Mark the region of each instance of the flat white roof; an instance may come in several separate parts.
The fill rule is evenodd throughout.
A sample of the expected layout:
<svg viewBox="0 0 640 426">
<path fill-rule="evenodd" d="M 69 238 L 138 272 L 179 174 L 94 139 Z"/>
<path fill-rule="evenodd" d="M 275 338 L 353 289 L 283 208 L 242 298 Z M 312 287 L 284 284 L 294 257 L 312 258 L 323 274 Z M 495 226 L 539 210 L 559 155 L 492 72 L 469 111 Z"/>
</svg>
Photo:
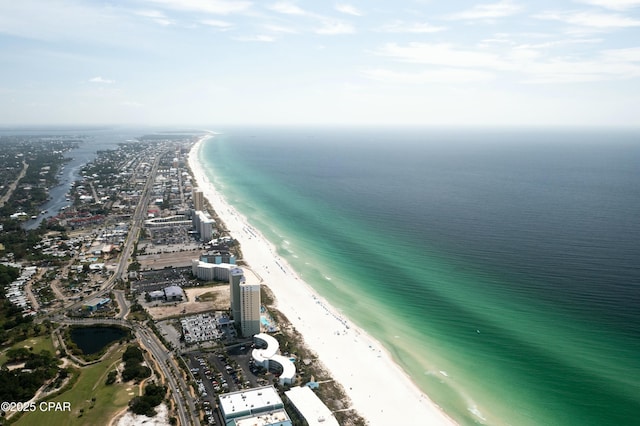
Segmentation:
<svg viewBox="0 0 640 426">
<path fill-rule="evenodd" d="M 235 426 L 269 426 L 278 424 L 279 425 L 291 425 L 290 419 L 288 415 L 284 409 L 280 409 L 275 411 L 264 413 L 258 415 L 245 418 L 237 419 L 235 421 Z"/>
<path fill-rule="evenodd" d="M 111 301 L 111 299 L 107 297 L 105 298 L 98 297 L 94 298 L 84 302 L 85 307 L 86 306 L 89 306 L 99 304 L 105 304 Z"/>
<path fill-rule="evenodd" d="M 329 409 L 308 386 L 298 386 L 286 391 L 285 394 L 304 418 L 310 426 L 339 426 L 339 424 Z"/>
<path fill-rule="evenodd" d="M 242 273 L 242 269 L 238 268 L 236 264 L 222 263 L 218 264 L 205 262 L 195 259 L 193 261 L 195 264 L 197 261 L 197 267 L 199 267 L 209 269 L 217 269 L 215 268 L 231 270 L 231 273 L 237 272 L 234 270 L 237 269 Z"/>
<path fill-rule="evenodd" d="M 220 395 L 220 405 L 226 419 L 248 416 L 254 413 L 258 413 L 266 411 L 273 407 L 274 410 L 283 407 L 282 401 L 276 390 L 273 386 L 266 386 L 264 387 L 251 389 Z"/>
</svg>

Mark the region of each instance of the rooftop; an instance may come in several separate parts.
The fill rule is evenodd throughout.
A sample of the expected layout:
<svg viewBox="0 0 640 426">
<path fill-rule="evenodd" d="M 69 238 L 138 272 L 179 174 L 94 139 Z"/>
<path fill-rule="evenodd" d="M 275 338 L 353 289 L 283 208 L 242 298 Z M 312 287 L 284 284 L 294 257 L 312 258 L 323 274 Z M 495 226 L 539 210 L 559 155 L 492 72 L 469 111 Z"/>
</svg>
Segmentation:
<svg viewBox="0 0 640 426">
<path fill-rule="evenodd" d="M 254 415 L 282 408 L 283 404 L 276 390 L 272 385 L 263 387 L 224 394 L 220 396 L 220 407 L 226 420 L 234 418 Z"/>
<path fill-rule="evenodd" d="M 298 386 L 286 391 L 285 394 L 298 411 L 305 419 L 309 426 L 338 426 L 339 424 L 329 409 L 308 386 Z"/>
<path fill-rule="evenodd" d="M 164 293 L 167 297 L 180 296 L 184 296 L 184 294 L 182 288 L 178 286 L 174 285 L 164 288 Z"/>
<path fill-rule="evenodd" d="M 249 417 L 235 420 L 235 426 L 286 426 L 292 424 L 288 415 L 284 409 L 280 409 L 278 410 Z"/>
</svg>

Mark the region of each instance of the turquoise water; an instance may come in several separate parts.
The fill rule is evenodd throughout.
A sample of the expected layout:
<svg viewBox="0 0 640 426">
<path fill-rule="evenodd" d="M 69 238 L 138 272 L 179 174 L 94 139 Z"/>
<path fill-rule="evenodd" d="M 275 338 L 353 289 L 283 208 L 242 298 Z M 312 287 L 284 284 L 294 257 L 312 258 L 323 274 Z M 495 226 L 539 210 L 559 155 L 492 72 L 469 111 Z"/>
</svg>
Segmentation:
<svg viewBox="0 0 640 426">
<path fill-rule="evenodd" d="M 637 133 L 557 131 L 472 131 L 401 129 L 255 129 L 229 129 L 205 143 L 200 153 L 212 181 L 238 210 L 270 240 L 303 278 L 347 316 L 377 338 L 419 386 L 454 419 L 463 424 L 634 424 L 640 413 L 640 271 L 640 226 L 636 217 L 640 207 L 640 152 Z"/>
</svg>

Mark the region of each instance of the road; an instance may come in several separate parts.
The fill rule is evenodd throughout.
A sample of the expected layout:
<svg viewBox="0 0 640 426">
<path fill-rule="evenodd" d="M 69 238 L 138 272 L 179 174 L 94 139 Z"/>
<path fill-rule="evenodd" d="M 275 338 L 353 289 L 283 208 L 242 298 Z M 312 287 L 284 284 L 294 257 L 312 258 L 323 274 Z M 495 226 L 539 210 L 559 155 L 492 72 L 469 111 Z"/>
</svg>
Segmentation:
<svg viewBox="0 0 640 426">
<path fill-rule="evenodd" d="M 23 159 L 23 167 L 20 173 L 14 182 L 10 183 L 6 194 L 0 198 L 0 207 L 3 207 L 4 205 L 9 199 L 15 190 L 19 182 L 26 174 L 29 165 Z"/>
<path fill-rule="evenodd" d="M 125 319 L 129 312 L 129 305 L 125 297 L 125 294 L 123 290 L 114 290 L 115 297 L 120 309 L 120 310 L 119 314 L 115 317 L 118 319 Z"/>
<path fill-rule="evenodd" d="M 105 319 L 93 318 L 71 319 L 63 317 L 54 317 L 53 321 L 65 324 L 82 324 L 87 325 L 104 324 L 115 325 L 132 328 L 139 342 L 147 349 L 150 354 L 156 361 L 161 373 L 165 378 L 174 398 L 176 411 L 181 426 L 186 426 L 191 425 L 200 426 L 199 416 L 199 412 L 192 397 L 189 393 L 189 387 L 182 375 L 181 370 L 175 361 L 170 351 L 160 342 L 155 334 L 144 325 L 137 323 L 133 324 L 127 321 L 120 319 Z"/>
<path fill-rule="evenodd" d="M 154 333 L 142 326 L 138 325 L 133 327 L 138 338 L 149 351 L 156 360 L 173 394 L 177 412 L 180 424 L 186 426 L 192 424 L 200 426 L 198 411 L 192 398 L 188 391 L 189 387 L 182 377 L 181 371 L 175 363 L 174 359 L 161 342 L 158 341 Z M 185 408 L 185 399 L 187 402 Z"/>
<path fill-rule="evenodd" d="M 120 312 L 117 318 L 111 320 L 95 319 L 70 320 L 52 316 L 53 321 L 68 323 L 102 323 L 132 326 L 138 339 L 149 351 L 158 364 L 175 398 L 176 410 L 180 424 L 184 426 L 192 425 L 200 426 L 199 413 L 194 401 L 189 392 L 189 387 L 182 376 L 181 371 L 171 353 L 144 324 L 129 325 L 124 319 L 129 311 L 129 307 L 122 291 L 114 290 L 115 298 L 120 308 Z M 119 279 L 123 278 L 127 272 L 128 266 L 133 253 L 134 246 L 144 222 L 151 195 L 151 192 L 161 157 L 170 152 L 170 147 L 156 153 L 152 168 L 148 175 L 140 200 L 133 215 L 131 225 L 114 274 L 106 281 L 101 290 L 88 296 L 87 299 L 95 297 L 104 297 L 111 291 Z M 64 309 L 78 309 L 83 302 L 79 301 L 68 306 Z"/>
<path fill-rule="evenodd" d="M 156 154 L 152 168 L 148 175 L 140 200 L 132 217 L 132 222 L 115 271 L 104 283 L 101 290 L 86 297 L 85 300 L 97 297 L 104 297 L 113 289 L 118 279 L 125 277 L 133 251 L 135 243 L 138 239 L 138 235 L 146 217 L 146 211 L 150 200 L 151 192 L 161 157 L 171 151 L 167 149 Z M 82 305 L 84 301 L 79 301 L 65 307 L 65 309 L 79 309 Z M 128 311 L 128 307 L 121 304 L 119 300 L 120 312 Z"/>
</svg>

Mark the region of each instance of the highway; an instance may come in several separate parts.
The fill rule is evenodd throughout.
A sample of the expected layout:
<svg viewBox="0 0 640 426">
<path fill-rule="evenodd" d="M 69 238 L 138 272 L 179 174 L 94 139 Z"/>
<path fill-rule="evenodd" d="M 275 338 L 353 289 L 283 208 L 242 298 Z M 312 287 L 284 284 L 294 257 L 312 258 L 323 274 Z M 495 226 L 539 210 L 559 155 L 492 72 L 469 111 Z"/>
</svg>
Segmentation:
<svg viewBox="0 0 640 426">
<path fill-rule="evenodd" d="M 199 411 L 193 399 L 189 393 L 189 387 L 182 375 L 182 371 L 175 361 L 171 353 L 159 340 L 153 331 L 143 324 L 138 323 L 134 323 L 120 319 L 86 318 L 71 319 L 64 317 L 54 317 L 52 320 L 58 323 L 65 324 L 75 324 L 92 325 L 101 324 L 116 325 L 126 327 L 133 329 L 137 339 L 141 344 L 156 361 L 161 371 L 160 372 L 165 378 L 176 404 L 176 412 L 181 425 L 186 426 L 191 425 L 200 426 L 199 415 Z"/>
<path fill-rule="evenodd" d="M 189 392 L 189 387 L 182 375 L 181 370 L 169 350 L 157 339 L 156 335 L 143 324 L 129 322 L 124 320 L 130 310 L 123 291 L 113 289 L 118 280 L 124 278 L 127 274 L 129 262 L 133 254 L 134 247 L 145 219 L 155 178 L 161 158 L 166 154 L 170 152 L 171 148 L 165 148 L 156 152 L 151 171 L 146 175 L 147 179 L 138 204 L 132 217 L 129 231 L 125 242 L 114 274 L 105 281 L 102 289 L 86 297 L 86 299 L 97 297 L 105 297 L 112 291 L 121 310 L 115 319 L 69 319 L 57 314 L 63 314 L 63 310 L 80 308 L 83 301 L 73 303 L 50 314 L 51 320 L 59 323 L 112 324 L 127 326 L 133 329 L 139 341 L 148 351 L 156 361 L 174 397 L 179 424 L 183 426 L 193 425 L 200 426 L 199 413 L 194 401 Z"/>
<path fill-rule="evenodd" d="M 147 177 L 147 179 L 138 204 L 132 218 L 127 238 L 122 249 L 118 263 L 115 272 L 104 283 L 102 289 L 85 297 L 85 301 L 96 297 L 105 297 L 114 287 L 118 279 L 122 278 L 126 275 L 135 244 L 138 239 L 138 235 L 146 217 L 146 211 L 148 207 L 151 195 L 151 191 L 160 161 L 163 155 L 167 154 L 170 150 L 166 149 L 156 154 L 152 168 Z M 77 309 L 82 306 L 83 301 L 78 301 L 62 309 Z M 120 312 L 128 312 L 128 306 L 120 304 L 123 299 L 118 301 L 120 308 Z"/>
<path fill-rule="evenodd" d="M 189 417 L 193 420 L 193 413 L 195 408 L 192 400 L 188 395 L 188 388 L 182 379 L 180 370 L 177 370 L 171 355 L 157 339 L 154 333 L 141 326 L 135 325 L 134 330 L 138 339 L 145 346 L 156 361 L 174 397 L 179 424 L 186 426 L 192 424 Z M 190 415 L 187 416 L 185 404 L 185 393 L 187 393 L 186 398 L 189 403 Z M 196 414 L 194 424 L 199 426 L 199 419 Z M 178 373 L 174 376 L 171 370 L 172 369 Z"/>
</svg>

